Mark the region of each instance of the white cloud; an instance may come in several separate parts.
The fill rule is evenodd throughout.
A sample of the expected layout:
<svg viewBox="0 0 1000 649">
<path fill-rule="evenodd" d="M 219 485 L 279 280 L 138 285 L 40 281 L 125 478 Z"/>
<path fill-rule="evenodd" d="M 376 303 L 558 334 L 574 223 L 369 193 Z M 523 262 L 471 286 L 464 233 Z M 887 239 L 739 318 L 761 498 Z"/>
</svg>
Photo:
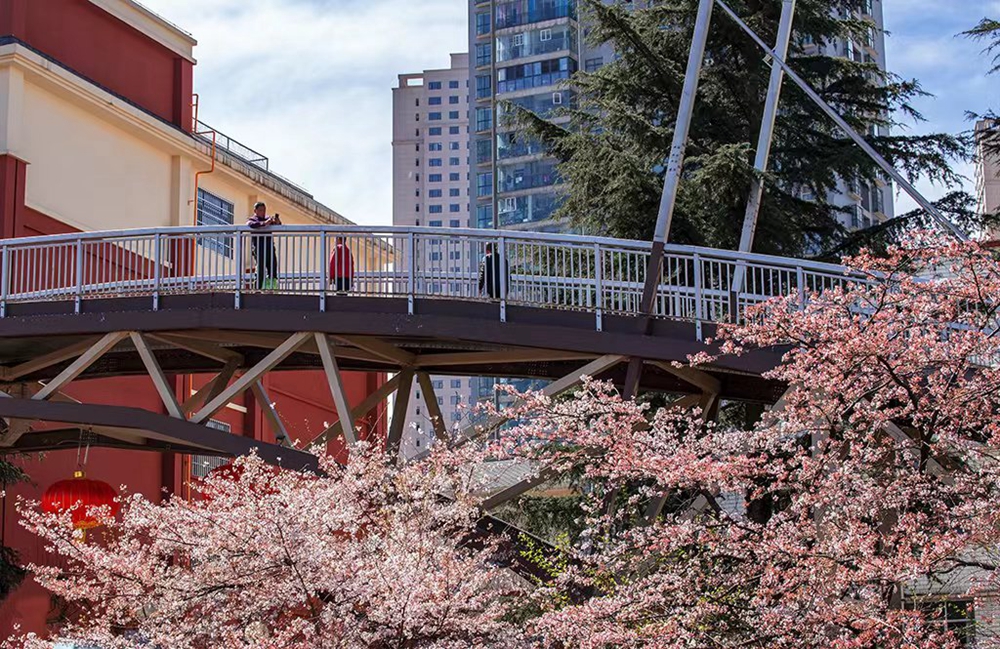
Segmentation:
<svg viewBox="0 0 1000 649">
<path fill-rule="evenodd" d="M 188 0 L 141 0 L 144 5 L 192 34 L 199 42 L 196 48 L 195 89 L 200 95 L 201 120 L 269 157 L 272 170 L 307 188 L 316 198 L 352 220 L 365 224 L 391 223 L 391 91 L 399 74 L 449 66 L 449 53 L 467 51 L 467 5 L 459 0 Z"/>
</svg>

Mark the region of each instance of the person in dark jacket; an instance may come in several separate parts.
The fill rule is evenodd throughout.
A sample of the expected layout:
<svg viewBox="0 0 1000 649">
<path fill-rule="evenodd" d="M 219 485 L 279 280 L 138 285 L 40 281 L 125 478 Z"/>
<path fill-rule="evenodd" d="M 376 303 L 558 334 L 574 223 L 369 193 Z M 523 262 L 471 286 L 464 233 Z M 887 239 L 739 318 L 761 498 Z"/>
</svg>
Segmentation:
<svg viewBox="0 0 1000 649">
<path fill-rule="evenodd" d="M 256 286 L 258 290 L 275 286 L 278 275 L 278 262 L 272 237 L 269 232 L 270 226 L 281 225 L 280 217 L 277 213 L 272 216 L 266 216 L 266 204 L 258 201 L 254 206 L 254 213 L 247 221 L 247 225 L 255 231 L 251 238 L 252 252 L 257 265 L 256 276 Z"/>
<path fill-rule="evenodd" d="M 329 263 L 329 277 L 331 285 L 337 293 L 348 293 L 351 289 L 354 272 L 354 263 L 352 253 L 343 236 L 336 236 L 335 245 Z"/>
<path fill-rule="evenodd" d="M 487 243 L 485 247 L 485 254 L 480 264 L 479 277 L 479 289 L 481 293 L 493 299 L 499 299 L 501 295 L 501 275 L 507 275 L 509 291 L 509 270 L 506 263 L 495 250 L 493 243 Z"/>
</svg>

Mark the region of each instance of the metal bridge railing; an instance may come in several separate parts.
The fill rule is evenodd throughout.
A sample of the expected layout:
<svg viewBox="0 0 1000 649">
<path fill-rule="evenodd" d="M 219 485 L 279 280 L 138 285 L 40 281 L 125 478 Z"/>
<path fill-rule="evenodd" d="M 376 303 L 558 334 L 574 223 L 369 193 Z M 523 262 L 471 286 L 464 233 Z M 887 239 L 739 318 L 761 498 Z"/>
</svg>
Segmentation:
<svg viewBox="0 0 1000 649">
<path fill-rule="evenodd" d="M 239 308 L 242 295 L 253 293 L 316 295 L 318 308 L 325 309 L 327 297 L 339 293 L 355 296 L 407 298 L 411 313 L 417 300 L 428 298 L 498 303 L 501 321 L 511 305 L 594 313 L 596 329 L 601 329 L 604 314 L 638 316 L 650 250 L 649 243 L 581 236 L 466 229 L 315 226 L 281 226 L 264 233 L 243 227 L 214 226 L 95 232 L 0 241 L 0 318 L 11 303 L 74 300 L 78 310 L 83 301 L 100 298 L 149 296 L 155 309 L 164 295 L 214 292 L 234 294 L 234 308 Z M 812 293 L 852 281 L 842 267 L 790 259 L 690 247 L 667 246 L 653 316 L 697 322 L 732 322 L 747 306 L 778 296 L 797 294 L 803 302 Z M 507 266 L 495 291 L 481 290 L 478 269 L 489 244 Z M 353 280 L 349 288 L 331 276 L 330 259 L 340 239 L 353 255 Z"/>
</svg>

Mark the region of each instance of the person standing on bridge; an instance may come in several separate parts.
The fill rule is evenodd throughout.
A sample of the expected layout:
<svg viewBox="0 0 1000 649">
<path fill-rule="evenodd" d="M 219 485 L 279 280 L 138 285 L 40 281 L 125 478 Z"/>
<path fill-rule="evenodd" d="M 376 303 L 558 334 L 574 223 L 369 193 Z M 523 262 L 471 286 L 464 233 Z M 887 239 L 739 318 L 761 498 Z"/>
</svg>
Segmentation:
<svg viewBox="0 0 1000 649">
<path fill-rule="evenodd" d="M 505 259 L 502 259 L 499 253 L 495 251 L 493 243 L 487 243 L 485 247 L 485 254 L 480 265 L 478 281 L 480 293 L 494 299 L 499 299 L 501 295 L 501 279 L 503 275 L 507 276 L 509 290 L 509 270 Z"/>
<path fill-rule="evenodd" d="M 258 290 L 277 288 L 278 266 L 277 257 L 272 236 L 269 231 L 272 226 L 281 225 L 280 217 L 277 213 L 272 216 L 266 216 L 266 203 L 257 201 L 254 206 L 254 212 L 247 221 L 247 226 L 256 231 L 251 236 L 253 256 L 256 262 L 256 286 Z"/>
<path fill-rule="evenodd" d="M 351 250 L 346 243 L 345 237 L 337 235 L 335 239 L 335 243 L 329 264 L 329 277 L 332 288 L 338 293 L 348 293 L 351 289 L 354 273 L 354 262 Z"/>
</svg>

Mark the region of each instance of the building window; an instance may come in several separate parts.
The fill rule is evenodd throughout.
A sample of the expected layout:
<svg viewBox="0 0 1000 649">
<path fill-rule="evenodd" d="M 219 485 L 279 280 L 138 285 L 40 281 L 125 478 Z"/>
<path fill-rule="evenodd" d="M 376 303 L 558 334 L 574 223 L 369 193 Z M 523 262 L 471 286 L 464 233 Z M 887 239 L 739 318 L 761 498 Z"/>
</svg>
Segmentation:
<svg viewBox="0 0 1000 649">
<path fill-rule="evenodd" d="M 431 90 L 439 90 L 443 87 L 440 81 L 431 81 L 428 85 L 428 89 Z"/>
<path fill-rule="evenodd" d="M 430 205 L 429 208 L 429 212 L 433 214 L 438 214 L 443 212 L 443 206 L 441 205 Z"/>
<path fill-rule="evenodd" d="M 460 195 L 460 189 L 456 188 L 453 188 L 449 189 L 449 196 L 452 197 L 459 197 Z"/>
<path fill-rule="evenodd" d="M 198 189 L 198 198 L 196 224 L 202 226 L 217 226 L 221 225 L 232 226 L 234 222 L 234 204 L 229 202 L 202 189 Z M 229 235 L 211 235 L 198 237 L 198 243 L 208 249 L 216 252 L 229 258 L 233 258 L 233 237 Z"/>
<path fill-rule="evenodd" d="M 456 151 L 460 149 L 460 143 L 458 142 L 450 142 L 449 145 L 449 149 L 452 150 L 456 150 Z"/>
<path fill-rule="evenodd" d="M 449 134 L 452 135 L 459 135 L 461 131 L 460 132 L 460 127 L 456 126 L 451 126 L 453 127 L 449 127 Z"/>
<path fill-rule="evenodd" d="M 450 173 L 449 176 L 449 181 L 453 182 L 457 182 L 461 180 L 461 174 L 459 173 Z"/>
<path fill-rule="evenodd" d="M 449 207 L 449 212 L 452 213 L 457 213 L 461 211 L 461 207 L 460 204 L 450 204 Z"/>
<path fill-rule="evenodd" d="M 585 64 L 585 72 L 593 72 L 600 68 L 604 64 L 603 57 L 596 57 L 594 58 L 586 59 Z"/>
<path fill-rule="evenodd" d="M 491 47 L 492 43 L 481 43 L 475 45 L 475 51 L 476 67 L 483 67 L 491 65 L 492 61 L 492 49 Z"/>
<path fill-rule="evenodd" d="M 909 600 L 903 603 L 906 610 L 916 610 L 922 612 L 929 624 L 937 626 L 939 630 L 952 632 L 962 647 L 974 647 L 975 635 L 975 623 L 974 606 L 972 600 L 962 599 L 940 600 Z"/>
<path fill-rule="evenodd" d="M 481 173 L 477 175 L 477 196 L 481 197 L 490 196 L 492 195 L 493 185 L 493 173 Z"/>
<path fill-rule="evenodd" d="M 443 389 L 443 381 L 441 380 L 436 380 L 432 382 L 434 389 L 437 390 Z"/>
<path fill-rule="evenodd" d="M 461 388 L 461 380 L 459 379 L 455 379 L 451 380 L 451 388 L 456 389 L 457 389 Z"/>
<path fill-rule="evenodd" d="M 476 75 L 476 95 L 477 99 L 482 99 L 490 97 L 492 90 L 491 76 L 487 75 Z"/>
<path fill-rule="evenodd" d="M 460 158 L 456 157 L 450 157 L 449 160 L 449 166 L 457 166 L 461 164 L 461 162 Z"/>
<path fill-rule="evenodd" d="M 492 108 L 476 108 L 476 131 L 479 132 L 488 131 L 492 129 Z"/>
<path fill-rule="evenodd" d="M 430 158 L 427 164 L 431 167 L 439 167 L 443 166 L 443 158 Z"/>
<path fill-rule="evenodd" d="M 432 121 L 438 121 L 442 119 L 442 113 L 438 112 L 432 112 L 428 114 L 428 119 Z"/>
<path fill-rule="evenodd" d="M 443 144 L 439 142 L 433 142 L 428 145 L 429 151 L 443 151 Z"/>
<path fill-rule="evenodd" d="M 450 96 L 449 99 L 449 104 L 456 105 L 460 103 L 460 97 L 458 96 Z"/>
<path fill-rule="evenodd" d="M 458 111 L 450 111 L 449 114 L 449 119 L 459 119 L 460 117 L 460 112 Z"/>
<path fill-rule="evenodd" d="M 433 96 L 435 97 L 430 97 L 428 100 L 428 104 L 431 105 L 441 105 L 442 103 L 442 97 L 438 96 Z"/>
<path fill-rule="evenodd" d="M 455 89 L 459 88 L 459 81 L 457 80 L 450 80 L 449 83 L 449 88 L 451 89 Z"/>
<path fill-rule="evenodd" d="M 442 221 L 440 220 L 433 220 L 428 222 L 429 227 L 442 227 Z"/>
<path fill-rule="evenodd" d="M 460 220 L 450 220 L 450 227 L 457 228 L 461 227 Z M 453 254 L 452 258 L 455 259 L 461 258 L 461 251 L 456 251 L 451 254 Z"/>
<path fill-rule="evenodd" d="M 432 198 L 441 198 L 442 196 L 442 190 L 440 189 L 433 189 L 429 190 L 429 197 Z"/>
<path fill-rule="evenodd" d="M 440 127 L 430 127 L 429 130 L 429 135 L 432 136 L 441 136 L 442 134 L 442 128 Z M 419 130 L 418 132 L 418 137 L 419 135 Z"/>
<path fill-rule="evenodd" d="M 476 20 L 476 34 L 481 35 L 488 34 L 491 29 L 491 17 L 489 13 L 477 13 L 475 18 Z"/>
<path fill-rule="evenodd" d="M 429 174 L 428 179 L 429 182 L 434 183 L 442 182 L 442 174 Z"/>
<path fill-rule="evenodd" d="M 538 87 L 550 86 L 569 78 L 576 70 L 576 62 L 567 56 L 556 59 L 516 65 L 499 69 L 497 73 L 497 93 L 504 93 L 513 92 Z"/>
</svg>

